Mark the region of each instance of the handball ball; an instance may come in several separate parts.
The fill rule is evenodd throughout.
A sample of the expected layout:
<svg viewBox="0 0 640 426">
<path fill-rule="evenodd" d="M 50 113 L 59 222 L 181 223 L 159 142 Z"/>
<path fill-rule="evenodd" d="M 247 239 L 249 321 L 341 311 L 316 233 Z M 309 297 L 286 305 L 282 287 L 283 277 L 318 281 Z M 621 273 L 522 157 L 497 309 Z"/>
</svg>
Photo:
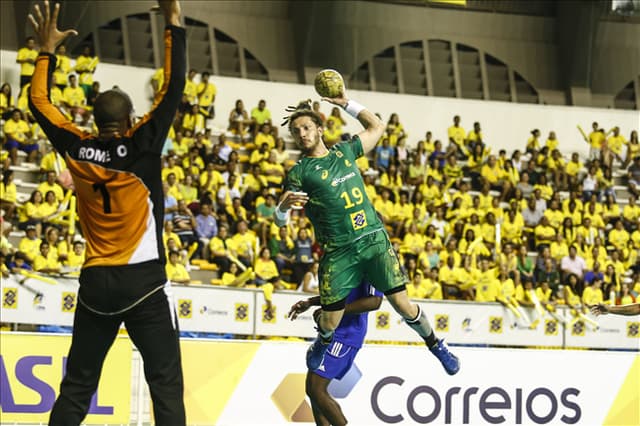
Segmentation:
<svg viewBox="0 0 640 426">
<path fill-rule="evenodd" d="M 316 92 L 322 97 L 333 98 L 339 97 L 344 91 L 344 82 L 342 76 L 337 71 L 330 69 L 325 69 L 318 73 L 315 78 L 314 84 Z"/>
</svg>

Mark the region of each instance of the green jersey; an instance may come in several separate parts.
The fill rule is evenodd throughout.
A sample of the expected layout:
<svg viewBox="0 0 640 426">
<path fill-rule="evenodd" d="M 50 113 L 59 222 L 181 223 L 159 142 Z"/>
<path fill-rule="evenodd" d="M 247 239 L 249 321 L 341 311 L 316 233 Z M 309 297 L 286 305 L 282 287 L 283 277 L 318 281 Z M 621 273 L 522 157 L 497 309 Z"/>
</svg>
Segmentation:
<svg viewBox="0 0 640 426">
<path fill-rule="evenodd" d="M 284 187 L 285 191 L 302 191 L 308 194 L 309 200 L 305 206 L 305 212 L 313 224 L 318 242 L 328 249 L 347 245 L 364 235 L 383 228 L 383 225 L 366 193 L 360 172 L 355 163 L 357 158 L 364 154 L 361 141 L 357 135 L 349 141 L 334 145 L 324 157 L 303 157 L 288 173 Z"/>
</svg>

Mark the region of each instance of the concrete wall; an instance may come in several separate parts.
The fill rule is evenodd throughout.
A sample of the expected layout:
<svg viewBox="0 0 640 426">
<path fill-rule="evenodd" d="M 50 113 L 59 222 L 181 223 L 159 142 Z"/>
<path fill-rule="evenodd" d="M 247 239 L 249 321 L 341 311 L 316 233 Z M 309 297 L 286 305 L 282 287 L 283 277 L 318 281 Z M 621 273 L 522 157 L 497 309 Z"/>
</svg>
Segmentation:
<svg viewBox="0 0 640 426">
<path fill-rule="evenodd" d="M 442 39 L 469 45 L 498 58 L 520 74 L 539 91 L 554 94 L 549 103 L 560 102 L 564 97 L 571 102 L 570 89 L 563 84 L 563 70 L 559 63 L 558 31 L 556 18 L 551 16 L 531 16 L 473 11 L 436 7 L 420 7 L 361 1 L 274 0 L 194 1 L 182 2 L 185 15 L 207 23 L 226 33 L 251 52 L 267 68 L 271 78 L 278 81 L 305 81 L 305 70 L 333 67 L 348 75 L 378 52 L 401 42 L 428 39 Z M 601 21 L 595 35 L 590 92 L 608 97 L 596 97 L 595 104 L 604 104 L 640 72 L 640 24 L 631 22 Z M 82 35 L 92 32 L 95 28 L 121 16 L 147 12 L 154 1 L 80 1 L 66 0 L 63 6 L 61 17 L 63 27 L 75 26 Z M 2 23 L 0 48 L 16 50 L 25 34 L 27 8 L 33 1 L 2 0 Z"/>
</svg>

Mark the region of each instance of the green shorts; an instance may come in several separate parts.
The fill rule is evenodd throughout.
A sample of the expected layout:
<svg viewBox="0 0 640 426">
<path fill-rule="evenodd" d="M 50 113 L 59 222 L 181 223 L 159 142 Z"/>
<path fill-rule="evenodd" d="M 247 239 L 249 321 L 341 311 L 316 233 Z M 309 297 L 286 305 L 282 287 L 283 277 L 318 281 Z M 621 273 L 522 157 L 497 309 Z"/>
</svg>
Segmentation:
<svg viewBox="0 0 640 426">
<path fill-rule="evenodd" d="M 380 230 L 364 236 L 349 245 L 326 251 L 320 262 L 319 274 L 321 305 L 326 306 L 339 302 L 346 298 L 352 289 L 356 288 L 364 281 L 371 283 L 375 288 L 384 293 L 396 288 L 405 286 L 409 280 L 401 268 L 398 257 L 393 248 L 385 230 Z"/>
</svg>

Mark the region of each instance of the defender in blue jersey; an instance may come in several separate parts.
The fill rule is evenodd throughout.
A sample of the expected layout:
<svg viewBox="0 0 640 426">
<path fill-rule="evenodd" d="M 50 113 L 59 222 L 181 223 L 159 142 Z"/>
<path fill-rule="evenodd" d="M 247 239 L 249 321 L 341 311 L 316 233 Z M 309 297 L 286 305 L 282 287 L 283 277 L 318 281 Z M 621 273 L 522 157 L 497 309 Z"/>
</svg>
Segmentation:
<svg viewBox="0 0 640 426">
<path fill-rule="evenodd" d="M 329 347 L 322 363 L 317 369 L 308 371 L 306 382 L 306 392 L 310 399 L 314 417 L 317 425 L 342 425 L 348 423 L 339 405 L 329 392 L 329 385 L 333 379 L 339 380 L 343 378 L 352 367 L 355 357 L 362 346 L 367 332 L 368 318 L 368 312 L 378 309 L 382 301 L 383 294 L 367 283 L 363 283 L 358 287 L 352 289 L 346 299 L 345 313 L 335 332 L 333 341 Z M 320 297 L 316 296 L 308 299 L 299 301 L 292 306 L 288 315 L 292 320 L 312 306 L 320 306 Z M 318 317 L 320 310 L 314 312 L 314 319 Z"/>
</svg>

